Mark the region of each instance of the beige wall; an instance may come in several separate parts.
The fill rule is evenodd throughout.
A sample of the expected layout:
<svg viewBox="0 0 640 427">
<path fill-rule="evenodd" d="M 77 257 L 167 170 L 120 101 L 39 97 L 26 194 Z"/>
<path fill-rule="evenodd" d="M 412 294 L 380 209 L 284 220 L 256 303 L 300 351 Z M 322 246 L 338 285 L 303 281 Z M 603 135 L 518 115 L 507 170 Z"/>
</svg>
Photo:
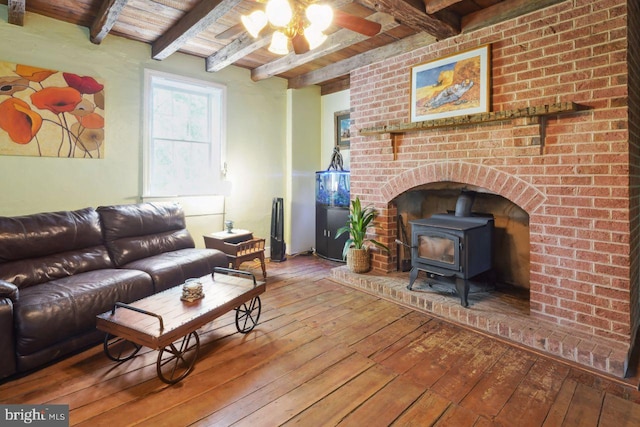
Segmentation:
<svg viewBox="0 0 640 427">
<path fill-rule="evenodd" d="M 331 162 L 331 157 L 335 143 L 335 125 L 334 121 L 336 112 L 345 111 L 350 110 L 350 90 L 343 91 L 323 96 L 321 105 L 322 113 L 321 159 L 321 166 L 320 170 L 326 170 Z M 342 149 L 341 153 L 343 157 L 343 165 L 345 170 L 350 169 L 350 149 Z"/>
<path fill-rule="evenodd" d="M 319 169 L 320 149 L 320 88 L 316 85 L 298 90 L 288 90 L 288 97 L 290 110 L 288 114 L 288 146 L 287 173 L 291 178 L 288 183 L 285 201 L 285 219 L 290 217 L 288 228 L 285 224 L 285 241 L 288 246 L 287 253 L 297 254 L 311 250 L 315 245 L 315 172 Z"/>
<path fill-rule="evenodd" d="M 27 13 L 24 27 L 7 24 L 7 7 L 0 4 L 0 60 L 103 78 L 106 83 L 106 150 L 104 159 L 96 160 L 0 156 L 0 215 L 7 216 L 139 201 L 142 189 L 142 119 L 143 69 L 148 68 L 221 83 L 227 86 L 228 109 L 227 120 L 227 158 L 232 189 L 231 195 L 223 200 L 226 218 L 234 221 L 237 227 L 253 230 L 256 235 L 269 237 L 272 198 L 284 193 L 288 178 L 285 167 L 287 92 L 285 79 L 273 78 L 257 83 L 251 81 L 249 71 L 235 67 L 229 67 L 217 73 L 205 73 L 204 60 L 178 53 L 161 62 L 150 59 L 150 46 L 110 35 L 99 46 L 90 43 L 87 29 Z M 223 218 L 211 225 L 217 229 Z M 202 239 L 194 235 L 197 242 Z"/>
</svg>

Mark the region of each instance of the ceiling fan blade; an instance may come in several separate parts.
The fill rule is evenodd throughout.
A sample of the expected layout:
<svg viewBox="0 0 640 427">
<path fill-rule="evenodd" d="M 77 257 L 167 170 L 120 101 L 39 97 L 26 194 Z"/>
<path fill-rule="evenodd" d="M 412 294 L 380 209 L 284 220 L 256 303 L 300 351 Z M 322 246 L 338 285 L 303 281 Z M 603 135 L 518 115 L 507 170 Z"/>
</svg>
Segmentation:
<svg viewBox="0 0 640 427">
<path fill-rule="evenodd" d="M 361 17 L 355 16 L 336 9 L 334 12 L 333 23 L 344 28 L 367 36 L 372 37 L 378 34 L 382 27 L 380 23 L 373 22 Z"/>
<path fill-rule="evenodd" d="M 291 40 L 294 51 L 297 54 L 303 54 L 309 51 L 310 49 L 309 44 L 306 38 L 301 34 L 296 34 Z"/>
</svg>

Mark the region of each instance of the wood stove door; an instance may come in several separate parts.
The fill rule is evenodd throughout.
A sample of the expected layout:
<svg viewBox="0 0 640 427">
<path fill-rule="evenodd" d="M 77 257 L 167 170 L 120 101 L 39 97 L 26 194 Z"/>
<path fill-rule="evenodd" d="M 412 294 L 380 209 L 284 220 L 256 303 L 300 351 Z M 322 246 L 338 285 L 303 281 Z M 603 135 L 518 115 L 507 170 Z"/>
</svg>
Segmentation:
<svg viewBox="0 0 640 427">
<path fill-rule="evenodd" d="M 415 257 L 414 264 L 418 263 L 424 266 L 434 266 L 455 272 L 460 271 L 460 238 L 456 235 L 444 232 L 432 230 L 420 230 L 414 233 L 413 249 Z"/>
</svg>

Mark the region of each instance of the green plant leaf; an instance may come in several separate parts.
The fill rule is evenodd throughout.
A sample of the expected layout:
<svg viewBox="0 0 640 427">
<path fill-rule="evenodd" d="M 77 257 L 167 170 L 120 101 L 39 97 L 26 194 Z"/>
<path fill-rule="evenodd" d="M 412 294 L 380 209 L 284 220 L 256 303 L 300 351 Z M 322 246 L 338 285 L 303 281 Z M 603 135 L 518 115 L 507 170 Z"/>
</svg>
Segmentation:
<svg viewBox="0 0 640 427">
<path fill-rule="evenodd" d="M 343 250 L 343 258 L 345 258 L 350 247 L 361 249 L 366 248 L 365 243 L 368 242 L 384 250 L 389 251 L 388 247 L 381 243 L 373 239 L 366 238 L 368 228 L 373 227 L 373 222 L 376 215 L 375 209 L 371 206 L 367 206 L 363 208 L 359 197 L 356 197 L 351 203 L 350 211 L 346 225 L 338 229 L 334 238 L 339 238 L 342 234 L 349 233 L 350 237 L 345 243 Z"/>
</svg>

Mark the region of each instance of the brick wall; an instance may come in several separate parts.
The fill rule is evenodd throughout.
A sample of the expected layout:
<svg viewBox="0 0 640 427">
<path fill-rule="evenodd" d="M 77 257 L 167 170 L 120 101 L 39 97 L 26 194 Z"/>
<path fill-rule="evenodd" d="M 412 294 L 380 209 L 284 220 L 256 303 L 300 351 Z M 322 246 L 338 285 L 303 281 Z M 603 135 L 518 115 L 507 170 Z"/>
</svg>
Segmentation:
<svg viewBox="0 0 640 427">
<path fill-rule="evenodd" d="M 629 115 L 628 125 L 629 129 L 630 173 L 630 228 L 631 232 L 630 245 L 630 275 L 631 281 L 630 296 L 632 331 L 636 331 L 640 325 L 640 286 L 638 282 L 640 274 L 640 137 L 640 4 L 636 1 L 628 1 L 628 51 L 627 55 L 628 67 Z M 632 342 L 635 335 L 632 335 Z"/>
<path fill-rule="evenodd" d="M 379 239 L 391 246 L 396 234 L 396 209 L 392 199 L 416 186 L 437 181 L 450 181 L 480 186 L 504 197 L 526 210 L 530 217 L 530 315 L 630 345 L 638 324 L 639 187 L 640 181 L 638 127 L 629 130 L 629 118 L 637 114 L 637 104 L 628 109 L 628 78 L 639 70 L 636 60 L 627 63 L 627 56 L 637 52 L 638 30 L 631 31 L 627 50 L 627 2 L 623 0 L 577 0 L 564 2 L 504 23 L 459 36 L 351 72 L 352 135 L 357 135 L 357 129 L 409 122 L 410 67 L 485 44 L 491 44 L 492 95 L 491 110 L 496 111 L 573 101 L 589 109 L 568 115 L 550 116 L 542 126 L 529 119 L 407 133 L 395 139 L 396 155 L 390 134 L 351 137 L 351 195 L 379 209 Z M 395 258 L 376 251 L 372 262 L 376 271 L 394 271 Z M 629 86 L 637 99 L 638 84 Z M 638 14 L 636 3 L 629 11 Z"/>
</svg>

